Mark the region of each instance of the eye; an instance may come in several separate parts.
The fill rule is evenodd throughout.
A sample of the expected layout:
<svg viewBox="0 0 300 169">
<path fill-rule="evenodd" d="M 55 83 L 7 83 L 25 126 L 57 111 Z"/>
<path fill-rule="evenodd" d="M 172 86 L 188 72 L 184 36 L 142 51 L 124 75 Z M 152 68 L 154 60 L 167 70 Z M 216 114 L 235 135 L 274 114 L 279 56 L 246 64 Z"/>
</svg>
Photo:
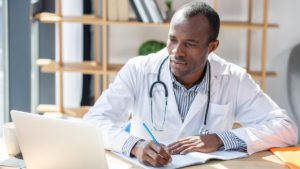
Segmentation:
<svg viewBox="0 0 300 169">
<path fill-rule="evenodd" d="M 178 41 L 174 38 L 169 38 L 169 41 L 172 42 L 176 42 Z"/>
<path fill-rule="evenodd" d="M 187 42 L 186 45 L 188 47 L 195 47 L 197 45 L 195 43 L 191 42 Z"/>
</svg>

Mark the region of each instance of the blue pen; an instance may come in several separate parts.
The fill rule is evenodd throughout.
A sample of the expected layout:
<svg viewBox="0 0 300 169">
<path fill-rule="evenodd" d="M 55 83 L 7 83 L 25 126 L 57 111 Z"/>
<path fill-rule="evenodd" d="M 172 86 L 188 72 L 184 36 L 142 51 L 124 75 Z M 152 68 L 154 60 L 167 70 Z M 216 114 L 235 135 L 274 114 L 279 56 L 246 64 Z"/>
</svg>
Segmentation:
<svg viewBox="0 0 300 169">
<path fill-rule="evenodd" d="M 145 128 L 148 133 L 154 142 L 158 145 L 160 145 L 157 140 L 156 140 L 154 136 L 149 129 L 145 123 L 142 123 L 144 128 Z"/>
</svg>

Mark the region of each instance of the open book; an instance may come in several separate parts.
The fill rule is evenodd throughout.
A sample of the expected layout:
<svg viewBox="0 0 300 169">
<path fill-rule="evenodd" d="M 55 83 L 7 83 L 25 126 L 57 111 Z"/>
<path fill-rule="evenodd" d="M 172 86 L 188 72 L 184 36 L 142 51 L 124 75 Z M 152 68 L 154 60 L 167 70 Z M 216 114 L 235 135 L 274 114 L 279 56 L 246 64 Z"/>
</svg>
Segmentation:
<svg viewBox="0 0 300 169">
<path fill-rule="evenodd" d="M 231 151 L 227 151 L 221 150 L 216 152 L 208 153 L 203 153 L 195 152 L 189 153 L 185 155 L 172 155 L 172 162 L 164 167 L 159 167 L 162 169 L 169 169 L 180 168 L 188 166 L 206 163 L 207 161 L 211 159 L 228 160 L 240 158 L 249 156 L 246 152 Z M 151 167 L 141 164 L 136 158 L 130 157 L 125 156 L 119 153 L 114 153 L 131 162 L 143 168 L 148 169 L 154 169 L 154 167 Z"/>
</svg>

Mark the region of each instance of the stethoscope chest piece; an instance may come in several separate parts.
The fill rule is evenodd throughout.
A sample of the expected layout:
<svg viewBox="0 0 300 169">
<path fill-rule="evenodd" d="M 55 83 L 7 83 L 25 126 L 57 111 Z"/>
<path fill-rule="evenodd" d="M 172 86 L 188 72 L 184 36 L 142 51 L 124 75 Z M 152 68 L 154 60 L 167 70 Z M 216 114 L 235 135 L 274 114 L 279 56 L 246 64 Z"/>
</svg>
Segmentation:
<svg viewBox="0 0 300 169">
<path fill-rule="evenodd" d="M 200 131 L 200 135 L 205 135 L 209 134 L 209 132 L 205 125 L 203 126 L 202 127 Z"/>
</svg>

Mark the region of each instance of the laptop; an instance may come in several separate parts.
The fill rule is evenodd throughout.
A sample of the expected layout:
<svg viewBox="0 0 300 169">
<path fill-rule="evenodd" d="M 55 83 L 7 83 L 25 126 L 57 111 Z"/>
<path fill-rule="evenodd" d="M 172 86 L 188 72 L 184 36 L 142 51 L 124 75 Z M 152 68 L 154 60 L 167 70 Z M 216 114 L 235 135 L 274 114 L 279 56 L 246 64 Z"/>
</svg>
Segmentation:
<svg viewBox="0 0 300 169">
<path fill-rule="evenodd" d="M 43 116 L 36 114 L 29 113 L 12 110 L 11 113 L 13 121 L 14 122 L 21 151 L 26 165 L 26 169 L 107 169 L 108 167 L 102 139 L 99 130 L 80 121 L 69 120 Z"/>
</svg>

